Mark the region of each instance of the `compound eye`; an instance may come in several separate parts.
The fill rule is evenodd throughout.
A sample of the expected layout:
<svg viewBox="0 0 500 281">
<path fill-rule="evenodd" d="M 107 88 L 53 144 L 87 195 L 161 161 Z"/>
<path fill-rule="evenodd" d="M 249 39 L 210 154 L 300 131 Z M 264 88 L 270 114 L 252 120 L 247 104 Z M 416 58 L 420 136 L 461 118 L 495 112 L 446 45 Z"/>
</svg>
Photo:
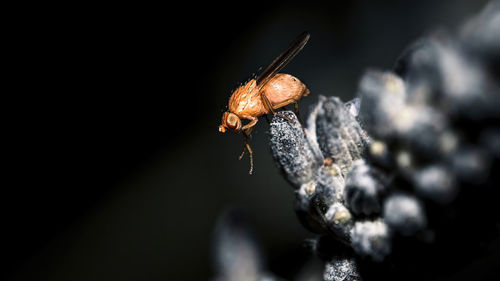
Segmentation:
<svg viewBox="0 0 500 281">
<path fill-rule="evenodd" d="M 229 113 L 227 116 L 226 121 L 226 126 L 230 129 L 234 131 L 235 131 L 239 130 L 241 126 L 241 122 L 238 116 L 234 115 L 236 114 Z"/>
<path fill-rule="evenodd" d="M 229 115 L 227 119 L 227 123 L 230 128 L 232 129 L 236 128 L 237 124 L 237 123 L 236 119 L 234 115 Z"/>
</svg>

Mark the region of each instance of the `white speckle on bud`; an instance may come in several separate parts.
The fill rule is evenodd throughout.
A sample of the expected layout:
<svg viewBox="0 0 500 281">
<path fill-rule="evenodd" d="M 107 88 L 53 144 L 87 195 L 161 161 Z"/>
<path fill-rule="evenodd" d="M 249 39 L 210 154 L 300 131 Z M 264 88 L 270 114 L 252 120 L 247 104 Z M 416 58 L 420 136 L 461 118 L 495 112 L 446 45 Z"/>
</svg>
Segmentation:
<svg viewBox="0 0 500 281">
<path fill-rule="evenodd" d="M 361 280 L 357 267 L 355 260 L 351 258 L 335 258 L 326 264 L 323 278 L 326 281 L 352 281 Z"/>
</svg>

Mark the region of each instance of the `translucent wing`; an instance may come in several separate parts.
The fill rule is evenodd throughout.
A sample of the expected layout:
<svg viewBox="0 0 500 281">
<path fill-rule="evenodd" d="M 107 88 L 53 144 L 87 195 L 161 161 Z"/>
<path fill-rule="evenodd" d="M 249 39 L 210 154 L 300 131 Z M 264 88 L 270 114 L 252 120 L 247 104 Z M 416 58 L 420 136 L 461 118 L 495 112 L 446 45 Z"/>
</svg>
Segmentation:
<svg viewBox="0 0 500 281">
<path fill-rule="evenodd" d="M 260 89 L 273 78 L 275 74 L 282 70 L 296 55 L 300 52 L 307 42 L 310 36 L 309 32 L 304 32 L 298 36 L 283 53 L 282 53 L 265 69 L 262 72 L 256 79 L 256 84 L 260 93 Z"/>
</svg>

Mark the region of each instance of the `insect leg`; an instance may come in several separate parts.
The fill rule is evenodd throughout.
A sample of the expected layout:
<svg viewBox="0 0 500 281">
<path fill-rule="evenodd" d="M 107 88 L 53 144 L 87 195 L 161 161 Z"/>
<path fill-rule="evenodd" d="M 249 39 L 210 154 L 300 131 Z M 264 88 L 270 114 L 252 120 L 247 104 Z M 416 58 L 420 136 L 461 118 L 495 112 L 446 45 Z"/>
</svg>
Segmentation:
<svg viewBox="0 0 500 281">
<path fill-rule="evenodd" d="M 251 132 L 253 128 L 254 127 L 251 127 L 246 130 L 242 131 L 243 136 L 246 149 L 248 150 L 250 159 L 250 167 L 249 174 L 252 174 L 253 170 L 253 152 L 248 142 L 248 137 Z M 244 149 L 241 155 L 240 154 L 239 160 L 241 160 L 244 154 L 245 150 Z"/>
<path fill-rule="evenodd" d="M 280 117 L 286 120 L 292 124 L 296 124 L 294 123 L 296 122 L 289 117 L 283 114 L 280 113 L 282 112 L 277 112 L 275 115 Z"/>
<path fill-rule="evenodd" d="M 301 125 L 302 129 L 304 133 L 305 135 L 306 133 L 305 129 L 304 124 L 300 115 L 298 103 L 295 99 L 294 102 L 295 113 L 299 122 Z"/>
<path fill-rule="evenodd" d="M 288 99 L 284 101 L 277 104 L 273 105 L 274 109 L 277 109 L 285 106 L 292 103 L 295 103 L 295 109 L 297 117 L 304 131 L 304 127 L 300 118 L 297 113 L 298 113 L 298 104 L 297 100 L 293 99 Z M 293 124 L 295 123 L 293 120 L 284 115 L 279 114 L 281 115 L 279 116 Z"/>
<path fill-rule="evenodd" d="M 292 103 L 294 103 L 294 106 L 295 114 L 305 134 L 305 128 L 302 120 L 300 116 L 298 101 L 294 99 L 289 99 L 281 103 L 275 105 L 275 107 L 276 109 L 282 107 L 283 107 Z"/>
<path fill-rule="evenodd" d="M 244 156 L 246 147 L 244 145 L 242 152 L 238 158 L 238 160 L 241 160 L 243 157 Z"/>
<path fill-rule="evenodd" d="M 273 105 L 265 95 L 264 92 L 261 92 L 260 95 L 265 107 L 274 115 L 276 114 L 275 110 L 273 109 L 276 109 Z"/>
<path fill-rule="evenodd" d="M 251 132 L 251 131 L 258 121 L 258 118 L 256 117 L 251 117 L 248 119 L 252 120 L 250 122 L 242 127 L 242 130 L 249 130 L 250 128 L 250 131 L 248 131 L 248 136 Z"/>
<path fill-rule="evenodd" d="M 297 100 L 291 98 L 289 99 L 288 99 L 284 101 L 273 105 L 273 109 L 277 109 L 283 107 L 292 103 L 296 103 L 296 108 L 298 108 L 298 105 Z"/>
<path fill-rule="evenodd" d="M 288 121 L 293 124 L 295 123 L 294 121 L 287 116 L 282 114 L 277 113 L 275 110 L 276 109 L 280 108 L 289 104 L 293 102 L 297 103 L 296 105 L 298 109 L 298 104 L 296 100 L 292 99 L 289 99 L 284 102 L 274 105 L 273 105 L 263 93 L 261 93 L 261 97 L 264 102 L 265 107 L 272 112 L 273 115 L 275 115 L 279 114 L 280 117 Z M 301 123 L 303 130 L 304 130 L 302 123 Z"/>
<path fill-rule="evenodd" d="M 242 127 L 242 132 L 244 136 L 245 143 L 245 147 L 243 147 L 243 151 L 238 158 L 240 161 L 244 155 L 246 146 L 247 146 L 247 140 L 251 133 L 254 127 L 258 120 L 258 118 L 254 117 L 252 117 L 251 122 Z"/>
</svg>

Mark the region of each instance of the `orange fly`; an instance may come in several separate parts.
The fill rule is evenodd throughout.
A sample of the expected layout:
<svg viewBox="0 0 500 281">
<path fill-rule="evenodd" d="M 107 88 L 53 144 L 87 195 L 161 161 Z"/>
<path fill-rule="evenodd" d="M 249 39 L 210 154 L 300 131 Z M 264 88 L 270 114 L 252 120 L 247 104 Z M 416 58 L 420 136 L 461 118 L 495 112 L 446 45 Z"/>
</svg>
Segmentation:
<svg viewBox="0 0 500 281">
<path fill-rule="evenodd" d="M 250 169 L 249 174 L 252 174 L 253 168 L 253 152 L 248 142 L 248 138 L 251 132 L 258 121 L 259 116 L 270 113 L 276 114 L 275 110 L 284 106 L 294 103 L 296 112 L 298 113 L 298 100 L 308 95 L 310 91 L 307 88 L 301 81 L 292 75 L 279 73 L 302 49 L 308 41 L 311 34 L 304 32 L 282 53 L 259 75 L 234 91 L 229 101 L 229 111 L 223 113 L 222 119 L 222 123 L 219 127 L 219 131 L 223 133 L 228 129 L 234 132 L 242 132 L 246 148 L 248 150 L 250 158 Z M 250 121 L 247 124 L 243 125 L 241 119 L 246 119 Z M 245 151 L 243 151 L 239 158 L 241 160 Z"/>
</svg>

